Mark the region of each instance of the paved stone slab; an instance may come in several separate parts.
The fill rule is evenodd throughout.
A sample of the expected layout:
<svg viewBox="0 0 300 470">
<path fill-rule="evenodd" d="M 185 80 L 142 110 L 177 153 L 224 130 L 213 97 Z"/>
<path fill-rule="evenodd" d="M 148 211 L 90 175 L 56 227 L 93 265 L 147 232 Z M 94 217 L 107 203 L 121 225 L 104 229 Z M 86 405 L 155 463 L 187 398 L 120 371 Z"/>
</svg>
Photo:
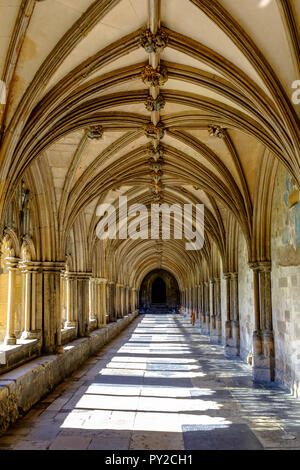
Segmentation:
<svg viewBox="0 0 300 470">
<path fill-rule="evenodd" d="M 250 366 L 237 359 L 229 360 L 224 357 L 222 346 L 209 344 L 209 338 L 200 334 L 199 327 L 190 328 L 189 319 L 171 315 L 142 315 L 118 337 L 37 405 L 5 435 L 0 440 L 0 449 L 61 450 L 182 450 L 203 449 L 208 450 L 235 449 L 239 450 L 276 449 L 300 449 L 300 402 L 275 385 L 271 387 L 253 386 Z M 294 434 L 296 439 L 284 440 L 283 436 Z"/>
<path fill-rule="evenodd" d="M 206 425 L 183 425 L 183 435 L 184 445 L 186 450 L 263 450 L 263 446 L 246 424 L 229 424 L 219 425 L 210 424 Z"/>
</svg>

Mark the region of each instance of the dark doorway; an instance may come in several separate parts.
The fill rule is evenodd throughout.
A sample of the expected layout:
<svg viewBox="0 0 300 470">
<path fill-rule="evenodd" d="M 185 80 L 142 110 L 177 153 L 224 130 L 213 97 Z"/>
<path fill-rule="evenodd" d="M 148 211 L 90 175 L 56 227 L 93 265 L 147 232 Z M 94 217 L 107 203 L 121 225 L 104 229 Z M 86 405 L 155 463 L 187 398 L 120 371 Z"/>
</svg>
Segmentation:
<svg viewBox="0 0 300 470">
<path fill-rule="evenodd" d="M 159 277 L 157 277 L 154 281 L 152 285 L 152 303 L 165 304 L 166 302 L 166 286 L 164 281 Z"/>
</svg>

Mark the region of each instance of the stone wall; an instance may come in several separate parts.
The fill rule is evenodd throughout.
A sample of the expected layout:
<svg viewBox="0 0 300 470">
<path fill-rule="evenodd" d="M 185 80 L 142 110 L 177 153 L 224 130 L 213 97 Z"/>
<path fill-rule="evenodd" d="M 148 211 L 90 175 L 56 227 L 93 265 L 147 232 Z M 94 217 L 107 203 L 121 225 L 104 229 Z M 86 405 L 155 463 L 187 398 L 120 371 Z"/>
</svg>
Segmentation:
<svg viewBox="0 0 300 470">
<path fill-rule="evenodd" d="M 272 301 L 275 354 L 276 380 L 287 385 L 296 396 L 300 397 L 300 268 L 300 242 L 299 238 L 300 204 L 295 196 L 295 191 L 292 180 L 285 169 L 280 164 L 277 174 L 272 209 L 271 253 L 272 259 Z"/>
<path fill-rule="evenodd" d="M 26 364 L 0 376 L 0 433 L 5 431 L 12 423 L 18 419 L 19 415 L 27 411 L 36 403 L 50 392 L 62 381 L 76 370 L 91 356 L 96 353 L 107 343 L 116 336 L 132 322 L 139 312 L 134 312 L 119 320 L 91 333 L 90 337 L 78 339 L 64 347 L 64 353 L 60 355 L 42 356 Z"/>
<path fill-rule="evenodd" d="M 249 269 L 247 261 L 248 259 L 247 248 L 245 239 L 241 230 L 240 229 L 239 236 L 238 261 L 238 271 L 239 275 L 238 279 L 239 287 L 239 305 L 240 327 L 240 355 L 242 359 L 246 361 L 249 355 L 252 354 L 252 336 L 254 328 L 254 307 L 253 284 L 253 274 L 251 269 Z"/>
</svg>

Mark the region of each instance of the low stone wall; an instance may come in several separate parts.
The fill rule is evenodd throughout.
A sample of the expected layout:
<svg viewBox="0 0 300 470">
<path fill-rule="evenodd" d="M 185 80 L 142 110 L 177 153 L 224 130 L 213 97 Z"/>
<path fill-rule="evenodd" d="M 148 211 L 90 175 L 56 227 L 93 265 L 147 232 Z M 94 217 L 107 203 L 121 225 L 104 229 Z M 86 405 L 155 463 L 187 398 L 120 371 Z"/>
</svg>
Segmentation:
<svg viewBox="0 0 300 470">
<path fill-rule="evenodd" d="M 99 352 L 101 348 L 128 326 L 137 317 L 138 313 L 137 311 L 121 319 L 116 322 L 108 324 L 105 328 L 93 331 L 89 337 L 77 339 L 65 346 L 63 354 L 58 355 L 42 356 L 26 364 L 0 376 L 0 434 L 6 430 L 20 415 L 27 411 L 42 398 L 50 392 L 60 383 L 82 365 L 91 356 Z"/>
</svg>

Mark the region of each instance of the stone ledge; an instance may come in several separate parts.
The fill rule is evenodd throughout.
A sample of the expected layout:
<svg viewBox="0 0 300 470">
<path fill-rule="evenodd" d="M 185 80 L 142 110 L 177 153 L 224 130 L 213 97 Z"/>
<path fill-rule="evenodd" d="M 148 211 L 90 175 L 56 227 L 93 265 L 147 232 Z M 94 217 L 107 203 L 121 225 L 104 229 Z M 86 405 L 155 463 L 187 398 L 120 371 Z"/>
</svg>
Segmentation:
<svg viewBox="0 0 300 470">
<path fill-rule="evenodd" d="M 23 413 L 27 411 L 42 398 L 52 391 L 56 386 L 77 369 L 91 356 L 97 353 L 106 344 L 128 326 L 138 316 L 138 310 L 113 323 L 109 324 L 104 328 L 99 329 L 92 332 L 89 337 L 80 338 L 63 347 L 65 353 L 58 355 L 41 356 L 26 364 L 0 376 L 0 433 L 5 431 Z"/>
<path fill-rule="evenodd" d="M 41 343 L 39 339 L 27 339 L 29 340 L 18 339 L 16 345 L 8 345 L 2 344 L 0 347 L 0 372 L 1 374 L 6 372 L 13 368 L 18 366 L 29 360 L 34 358 L 40 355 L 41 349 Z"/>
</svg>

